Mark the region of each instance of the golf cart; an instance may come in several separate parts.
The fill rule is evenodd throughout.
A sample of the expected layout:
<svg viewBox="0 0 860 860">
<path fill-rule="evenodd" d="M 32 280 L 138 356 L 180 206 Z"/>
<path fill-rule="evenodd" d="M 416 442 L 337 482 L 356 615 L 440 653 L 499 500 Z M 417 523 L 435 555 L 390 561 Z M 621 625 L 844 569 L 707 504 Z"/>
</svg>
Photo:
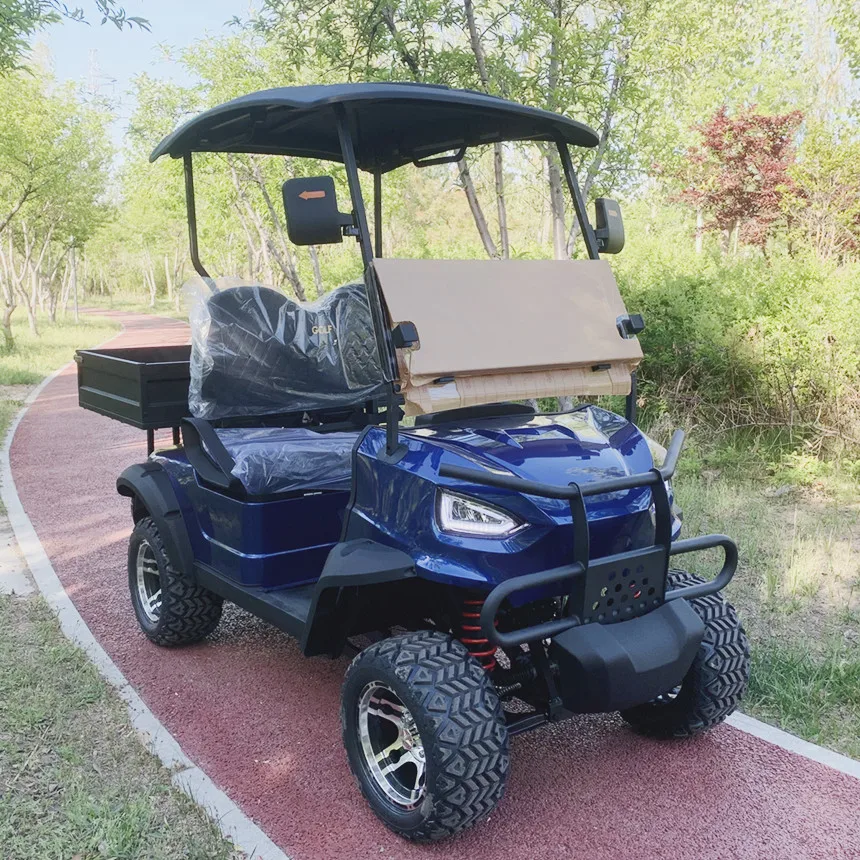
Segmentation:
<svg viewBox="0 0 860 860">
<path fill-rule="evenodd" d="M 595 132 L 571 119 L 482 94 L 433 86 L 379 83 L 273 89 L 242 97 L 200 115 L 166 138 L 152 154 L 184 159 L 191 257 L 203 289 L 191 308 L 192 346 L 88 350 L 77 353 L 80 405 L 148 431 L 149 458 L 121 473 L 116 489 L 130 500 L 134 524 L 127 561 L 131 598 L 141 629 L 157 645 L 197 643 L 216 629 L 226 599 L 295 636 L 307 657 L 359 650 L 345 674 L 340 714 L 350 769 L 373 810 L 394 832 L 416 841 L 448 837 L 488 815 L 502 798 L 509 769 L 509 737 L 579 713 L 618 712 L 635 730 L 657 737 L 687 737 L 715 726 L 735 709 L 747 685 L 749 643 L 733 608 L 719 595 L 737 569 L 737 545 L 723 534 L 682 539 L 671 483 L 684 437 L 678 430 L 665 450 L 634 426 L 641 317 L 627 312 L 602 252 L 618 252 L 625 241 L 618 205 L 598 199 L 595 227 L 588 218 L 568 147 L 597 145 Z M 453 163 L 469 148 L 499 141 L 536 141 L 556 148 L 584 242 L 587 259 L 434 261 L 382 258 L 382 178 L 399 166 Z M 307 305 L 253 283 L 220 289 L 198 253 L 192 159 L 194 152 L 251 153 L 324 159 L 344 164 L 352 212 L 340 212 L 331 176 L 289 178 L 283 188 L 288 236 L 298 246 L 356 239 L 365 276 Z M 603 394 L 628 395 L 625 418 L 592 405 L 542 415 L 524 401 L 564 395 L 594 398 Z M 671 557 L 721 547 L 725 563 L 712 581 L 670 567 Z M 373 235 L 365 209 L 359 171 L 373 175 Z M 174 428 L 174 447 L 154 452 L 154 430 Z"/>
</svg>

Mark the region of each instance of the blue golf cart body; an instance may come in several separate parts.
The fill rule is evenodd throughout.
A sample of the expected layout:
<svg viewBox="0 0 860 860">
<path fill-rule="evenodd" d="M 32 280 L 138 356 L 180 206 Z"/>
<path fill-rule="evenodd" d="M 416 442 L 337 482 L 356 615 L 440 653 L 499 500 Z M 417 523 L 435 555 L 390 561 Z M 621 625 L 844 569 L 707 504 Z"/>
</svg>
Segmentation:
<svg viewBox="0 0 860 860">
<path fill-rule="evenodd" d="M 635 359 L 622 380 L 628 403 L 624 417 L 588 403 L 563 412 L 541 413 L 523 396 L 495 401 L 481 385 L 495 368 L 482 367 L 477 381 L 429 372 L 410 389 L 407 361 L 430 354 L 432 323 L 401 315 L 382 258 L 382 176 L 396 168 L 458 161 L 468 148 L 497 141 L 538 141 L 556 149 L 588 257 L 559 271 L 575 306 L 578 272 L 595 271 L 611 294 L 603 314 L 612 355 L 635 356 L 642 319 L 626 313 L 600 252 L 617 253 L 625 241 L 616 202 L 598 200 L 596 228 L 589 222 L 568 147 L 597 145 L 595 132 L 570 119 L 475 92 L 405 84 L 354 84 L 269 90 L 241 98 L 204 113 L 170 135 L 152 154 L 184 159 L 192 260 L 203 290 L 192 313 L 192 347 L 82 350 L 77 355 L 81 405 L 148 431 L 149 457 L 123 471 L 116 488 L 130 500 L 135 527 L 128 561 L 132 600 L 144 633 L 163 646 L 195 642 L 215 629 L 224 599 L 233 602 L 297 637 L 305 654 L 338 656 L 367 636 L 374 645 L 360 652 L 344 693 L 344 737 L 353 771 L 376 813 L 409 838 L 440 838 L 471 823 L 498 803 L 507 769 L 507 736 L 582 712 L 620 711 L 635 728 L 657 735 L 687 735 L 717 723 L 733 710 L 745 688 L 749 653 L 736 615 L 718 593 L 735 574 L 738 548 L 724 535 L 679 539 L 681 522 L 670 485 L 684 436 L 677 430 L 666 451 L 636 428 Z M 332 291 L 321 304 L 309 308 L 256 284 L 220 289 L 199 258 L 191 158 L 193 152 L 225 152 L 314 157 L 344 164 L 353 211 L 339 213 L 330 177 L 288 179 L 283 191 L 290 239 L 304 245 L 356 239 L 362 255 L 364 280 Z M 402 673 L 382 683 L 363 665 L 390 655 L 415 667 L 415 684 L 448 663 L 489 703 L 479 710 L 494 740 L 473 756 L 486 764 L 487 786 L 463 788 L 433 750 L 434 721 L 425 718 Z M 670 571 L 670 557 L 716 547 L 724 550 L 724 566 L 712 581 Z M 373 236 L 367 222 L 359 176 L 362 169 L 374 175 Z M 572 370 L 593 380 L 614 370 L 601 358 Z M 154 451 L 154 430 L 174 427 L 174 446 Z M 496 261 L 473 271 L 492 279 L 513 261 Z M 395 742 L 372 724 L 374 715 L 398 727 Z M 535 367 L 519 365 L 521 385 L 537 384 Z M 398 742 L 401 758 L 378 765 Z M 447 406 L 436 411 L 425 404 L 438 395 Z M 456 682 L 442 697 L 460 695 Z"/>
</svg>

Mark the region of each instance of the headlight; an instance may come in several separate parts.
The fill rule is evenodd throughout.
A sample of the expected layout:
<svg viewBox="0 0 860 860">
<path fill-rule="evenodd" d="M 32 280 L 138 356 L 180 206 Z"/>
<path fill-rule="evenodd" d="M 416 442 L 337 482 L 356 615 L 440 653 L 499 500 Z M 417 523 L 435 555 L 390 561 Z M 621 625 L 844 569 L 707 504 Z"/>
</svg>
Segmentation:
<svg viewBox="0 0 860 860">
<path fill-rule="evenodd" d="M 655 468 L 661 468 L 664 464 L 667 453 L 667 449 L 643 433 L 643 436 L 648 446 L 652 456 L 653 464 Z"/>
<path fill-rule="evenodd" d="M 510 514 L 491 505 L 463 496 L 440 489 L 437 493 L 436 514 L 439 528 L 446 533 L 476 537 L 499 538 L 506 537 L 523 528 L 525 524 Z"/>
<path fill-rule="evenodd" d="M 643 433 L 643 436 L 651 452 L 654 468 L 660 469 L 664 465 L 667 453 L 667 449 Z M 675 501 L 671 481 L 668 480 L 664 482 L 671 502 L 673 516 L 680 520 L 682 516 L 681 512 Z M 652 513 L 654 508 L 652 503 Z"/>
</svg>

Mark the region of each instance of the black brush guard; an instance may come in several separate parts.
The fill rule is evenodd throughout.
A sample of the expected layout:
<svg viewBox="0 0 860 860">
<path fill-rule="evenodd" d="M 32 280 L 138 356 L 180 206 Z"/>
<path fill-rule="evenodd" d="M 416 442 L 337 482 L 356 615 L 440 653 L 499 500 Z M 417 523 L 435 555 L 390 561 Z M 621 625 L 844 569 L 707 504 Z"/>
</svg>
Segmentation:
<svg viewBox="0 0 860 860">
<path fill-rule="evenodd" d="M 441 476 L 536 496 L 568 500 L 573 523 L 574 559 L 572 564 L 511 578 L 497 585 L 488 595 L 481 611 L 480 622 L 483 635 L 497 647 L 508 648 L 557 636 L 567 630 L 594 621 L 609 623 L 637 618 L 670 601 L 693 598 L 718 592 L 729 584 L 737 568 L 738 550 L 734 541 L 723 534 L 708 535 L 671 542 L 672 514 L 666 482 L 673 476 L 684 439 L 684 432 L 678 429 L 673 435 L 662 467 L 643 473 L 579 485 L 557 486 L 460 467 L 443 465 L 440 470 Z M 655 510 L 655 538 L 653 546 L 591 560 L 585 498 L 632 489 L 650 486 Z M 561 618 L 510 631 L 499 631 L 496 626 L 496 617 L 503 602 L 514 593 L 556 585 L 569 582 L 570 589 Z M 665 592 L 670 556 L 701 551 L 722 546 L 725 555 L 722 569 L 712 581 Z"/>
</svg>

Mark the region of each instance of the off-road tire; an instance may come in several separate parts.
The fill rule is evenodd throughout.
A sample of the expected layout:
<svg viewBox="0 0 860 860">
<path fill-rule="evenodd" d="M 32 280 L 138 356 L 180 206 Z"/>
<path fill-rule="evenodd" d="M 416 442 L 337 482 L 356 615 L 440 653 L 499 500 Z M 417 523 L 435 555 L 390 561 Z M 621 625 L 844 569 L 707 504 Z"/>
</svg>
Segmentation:
<svg viewBox="0 0 860 860">
<path fill-rule="evenodd" d="M 346 673 L 342 694 L 341 720 L 344 743 L 352 771 L 361 790 L 376 815 L 397 834 L 411 840 L 425 842 L 450 837 L 490 814 L 503 797 L 509 766 L 508 733 L 500 701 L 490 677 L 459 641 L 440 632 L 422 631 L 389 638 L 367 648 L 356 656 Z M 425 793 L 416 809 L 405 811 L 387 798 L 369 773 L 359 738 L 358 705 L 361 692 L 371 682 L 381 682 L 394 691 L 413 716 L 426 754 Z"/>
<path fill-rule="evenodd" d="M 686 738 L 705 731 L 720 723 L 735 710 L 746 690 L 750 671 L 750 656 L 748 640 L 734 607 L 719 594 L 694 598 L 688 602 L 705 624 L 704 637 L 696 656 L 676 695 L 672 699 L 662 698 L 621 712 L 621 716 L 639 733 L 658 738 Z M 681 570 L 669 570 L 667 590 L 702 583 L 701 578 Z"/>
<path fill-rule="evenodd" d="M 143 632 L 154 643 L 162 646 L 173 647 L 197 643 L 213 632 L 219 623 L 222 614 L 223 598 L 195 584 L 176 570 L 169 557 L 156 525 L 151 517 L 144 517 L 137 522 L 130 538 L 128 554 L 128 571 L 130 595 L 135 614 Z M 153 624 L 143 609 L 137 586 L 137 571 L 136 567 L 138 550 L 142 542 L 148 543 L 153 552 L 158 568 L 161 587 L 161 605 L 158 619 Z"/>
</svg>

